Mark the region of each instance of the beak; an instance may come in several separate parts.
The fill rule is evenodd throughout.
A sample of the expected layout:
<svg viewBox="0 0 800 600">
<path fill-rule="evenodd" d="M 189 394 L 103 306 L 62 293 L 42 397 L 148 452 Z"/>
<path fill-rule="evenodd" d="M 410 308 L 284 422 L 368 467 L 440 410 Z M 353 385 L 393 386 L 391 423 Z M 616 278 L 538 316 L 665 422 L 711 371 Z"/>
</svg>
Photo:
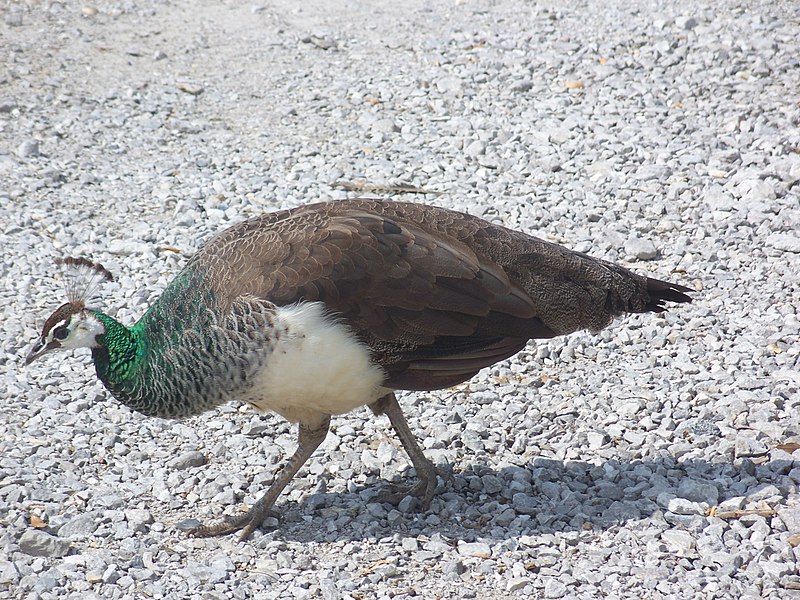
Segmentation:
<svg viewBox="0 0 800 600">
<path fill-rule="evenodd" d="M 28 365 L 41 356 L 55 350 L 59 349 L 62 345 L 56 339 L 47 344 L 41 339 L 34 344 L 25 360 L 25 365 Z"/>
</svg>

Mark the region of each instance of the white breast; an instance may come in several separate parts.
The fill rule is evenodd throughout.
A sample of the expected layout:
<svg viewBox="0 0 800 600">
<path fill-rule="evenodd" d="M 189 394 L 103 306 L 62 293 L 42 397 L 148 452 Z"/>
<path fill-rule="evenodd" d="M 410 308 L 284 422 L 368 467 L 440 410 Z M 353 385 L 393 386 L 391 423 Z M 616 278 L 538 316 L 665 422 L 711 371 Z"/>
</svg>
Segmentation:
<svg viewBox="0 0 800 600">
<path fill-rule="evenodd" d="M 375 401 L 388 391 L 380 386 L 385 377 L 383 371 L 371 361 L 368 347 L 356 339 L 346 326 L 327 315 L 323 302 L 310 302 L 279 308 L 275 319 L 276 331 L 280 332 L 280 336 L 264 366 L 252 380 L 253 384 L 244 395 L 243 399 L 261 410 L 272 410 L 292 422 L 312 422 L 318 420 L 320 413 L 330 415 L 341 414 Z"/>
</svg>

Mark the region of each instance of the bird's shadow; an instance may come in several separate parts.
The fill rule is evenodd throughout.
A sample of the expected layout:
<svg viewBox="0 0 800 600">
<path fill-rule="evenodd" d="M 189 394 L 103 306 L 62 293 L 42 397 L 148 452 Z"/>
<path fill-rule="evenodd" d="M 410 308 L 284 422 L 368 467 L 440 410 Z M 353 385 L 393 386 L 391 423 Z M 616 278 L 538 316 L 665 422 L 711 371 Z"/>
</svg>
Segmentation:
<svg viewBox="0 0 800 600">
<path fill-rule="evenodd" d="M 622 523 L 655 517 L 667 526 L 701 529 L 706 522 L 706 513 L 710 507 L 731 499 L 768 496 L 772 485 L 781 489 L 781 477 L 793 467 L 790 460 L 758 464 L 747 457 L 727 464 L 695 459 L 678 461 L 670 456 L 651 460 L 609 460 L 599 465 L 584 462 L 537 458 L 525 467 L 511 466 L 497 470 L 473 464 L 441 484 L 429 511 L 404 510 L 369 499 L 385 491 L 387 485 L 376 478 L 353 492 L 320 492 L 307 495 L 298 503 L 286 502 L 275 507 L 283 513 L 276 530 L 265 526 L 262 530 L 282 539 L 297 541 L 354 541 L 397 534 L 404 536 L 430 536 L 437 533 L 445 538 L 469 541 L 506 539 L 510 537 L 574 531 L 580 532 L 610 529 Z M 671 512 L 669 500 L 682 497 L 679 511 Z M 413 477 L 406 477 L 404 482 L 413 483 Z"/>
</svg>

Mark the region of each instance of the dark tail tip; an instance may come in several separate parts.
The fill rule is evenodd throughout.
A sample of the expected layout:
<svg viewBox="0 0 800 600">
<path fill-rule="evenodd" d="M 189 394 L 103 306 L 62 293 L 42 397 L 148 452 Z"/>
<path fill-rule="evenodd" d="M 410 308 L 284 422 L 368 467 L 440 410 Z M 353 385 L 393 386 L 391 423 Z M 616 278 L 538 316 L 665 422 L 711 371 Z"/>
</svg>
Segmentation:
<svg viewBox="0 0 800 600">
<path fill-rule="evenodd" d="M 668 282 L 652 278 L 647 278 L 647 291 L 649 299 L 645 306 L 645 310 L 656 312 L 666 311 L 665 302 L 686 303 L 692 302 L 692 298 L 687 293 L 695 291 L 688 287 L 678 284 Z"/>
</svg>

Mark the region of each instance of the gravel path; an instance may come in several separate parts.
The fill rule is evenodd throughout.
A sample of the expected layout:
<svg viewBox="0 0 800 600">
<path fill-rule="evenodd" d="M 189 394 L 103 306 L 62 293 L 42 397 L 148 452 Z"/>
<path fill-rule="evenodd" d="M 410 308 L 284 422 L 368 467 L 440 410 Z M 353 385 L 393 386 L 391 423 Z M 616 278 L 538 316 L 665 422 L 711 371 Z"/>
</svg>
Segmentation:
<svg viewBox="0 0 800 600">
<path fill-rule="evenodd" d="M 800 320 L 800 7 L 791 1 L 644 2 L 627 0 L 558 2 L 443 0 L 376 3 L 340 0 L 248 2 L 128 0 L 119 3 L 21 2 L 0 8 L 0 241 L 2 252 L 0 391 L 0 598 L 334 599 L 437 598 L 800 598 Z M 24 369 L 20 364 L 48 312 L 64 300 L 52 261 L 63 254 L 93 256 L 119 276 L 103 293 L 102 305 L 129 323 L 137 319 L 202 240 L 230 224 L 266 210 L 357 194 L 392 195 L 458 208 L 697 288 L 697 301 L 666 314 L 626 318 L 598 335 L 586 333 L 540 343 L 457 388 L 433 394 L 404 393 L 400 400 L 429 457 L 455 471 L 426 514 L 369 502 L 386 481 L 411 478 L 406 458 L 384 422 L 363 409 L 334 421 L 334 431 L 277 503 L 283 517 L 250 539 L 189 539 L 174 526 L 185 518 L 209 519 L 255 501 L 295 442 L 288 424 L 235 405 L 178 424 L 140 416 L 111 400 L 96 379 L 87 353 L 53 356 Z"/>
</svg>

